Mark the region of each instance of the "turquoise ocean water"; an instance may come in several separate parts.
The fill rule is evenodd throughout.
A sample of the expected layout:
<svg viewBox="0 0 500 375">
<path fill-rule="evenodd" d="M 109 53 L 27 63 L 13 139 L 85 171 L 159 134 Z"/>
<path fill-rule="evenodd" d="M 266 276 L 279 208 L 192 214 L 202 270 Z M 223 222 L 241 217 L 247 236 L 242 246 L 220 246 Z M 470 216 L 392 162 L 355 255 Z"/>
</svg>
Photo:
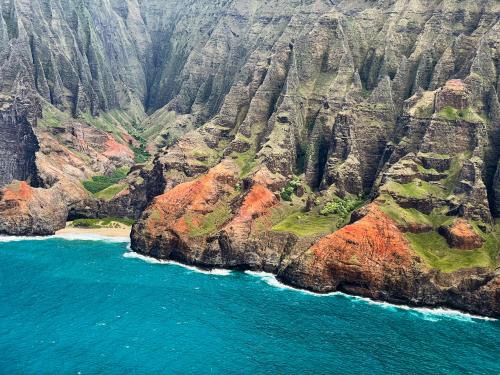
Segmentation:
<svg viewBox="0 0 500 375">
<path fill-rule="evenodd" d="M 221 271 L 206 273 L 172 264 L 160 264 L 135 258 L 127 250 L 127 243 L 52 238 L 44 240 L 0 241 L 0 374 L 211 374 L 446 374 L 500 374 L 500 322 L 478 319 L 463 314 L 441 310 L 435 311 L 406 309 L 341 295 L 319 296 L 284 288 L 269 275 Z"/>
</svg>

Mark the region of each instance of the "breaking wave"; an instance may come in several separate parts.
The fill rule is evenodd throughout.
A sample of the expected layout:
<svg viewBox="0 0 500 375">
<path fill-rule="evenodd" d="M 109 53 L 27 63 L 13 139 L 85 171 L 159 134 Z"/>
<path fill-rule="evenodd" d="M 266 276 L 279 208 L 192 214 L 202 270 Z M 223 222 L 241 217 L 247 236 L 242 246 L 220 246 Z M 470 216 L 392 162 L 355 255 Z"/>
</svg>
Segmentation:
<svg viewBox="0 0 500 375">
<path fill-rule="evenodd" d="M 62 239 L 70 241 L 100 241 L 118 243 L 125 243 L 130 242 L 130 237 L 119 237 L 107 236 L 95 234 L 67 234 L 60 234 L 48 236 L 0 236 L 0 243 L 3 242 L 35 241 L 38 241 L 54 239 Z"/>
<path fill-rule="evenodd" d="M 472 322 L 477 319 L 479 320 L 496 321 L 496 319 L 492 318 L 479 316 L 451 309 L 443 308 L 436 308 L 414 307 L 403 305 L 398 305 L 380 301 L 376 301 L 366 297 L 354 296 L 341 292 L 334 292 L 322 294 L 300 289 L 281 283 L 273 274 L 264 272 L 245 271 L 246 274 L 259 278 L 270 286 L 282 289 L 291 290 L 305 294 L 320 297 L 341 296 L 355 302 L 365 303 L 372 305 L 376 305 L 382 308 L 395 311 L 400 310 L 406 311 L 419 316 L 426 320 L 433 321 L 437 321 L 446 318 Z"/>
<path fill-rule="evenodd" d="M 222 276 L 227 276 L 231 274 L 231 271 L 226 269 L 213 269 L 207 270 L 203 269 L 193 266 L 186 265 L 181 263 L 169 260 L 161 260 L 143 255 L 130 251 L 123 254 L 123 257 L 133 259 L 138 259 L 151 264 L 156 264 L 173 265 L 181 267 L 189 270 L 194 272 L 211 275 Z"/>
</svg>

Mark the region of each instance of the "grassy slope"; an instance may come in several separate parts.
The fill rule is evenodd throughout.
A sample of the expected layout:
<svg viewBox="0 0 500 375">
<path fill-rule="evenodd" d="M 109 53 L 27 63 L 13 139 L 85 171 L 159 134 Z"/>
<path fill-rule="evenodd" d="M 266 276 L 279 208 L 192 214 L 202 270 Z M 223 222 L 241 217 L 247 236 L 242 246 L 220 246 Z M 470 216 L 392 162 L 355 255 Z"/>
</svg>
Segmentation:
<svg viewBox="0 0 500 375">
<path fill-rule="evenodd" d="M 392 181 L 386 184 L 386 189 L 393 192 L 402 197 L 410 197 L 414 198 L 421 199 L 425 198 L 429 196 L 439 196 L 443 195 L 443 191 L 440 187 L 421 180 L 417 179 L 407 184 L 402 184 Z"/>
<path fill-rule="evenodd" d="M 102 190 L 95 194 L 96 197 L 105 200 L 109 201 L 119 193 L 126 189 L 129 186 L 126 184 L 115 184 L 110 186 L 103 190 Z"/>
<path fill-rule="evenodd" d="M 224 201 L 215 207 L 213 211 L 205 215 L 194 215 L 189 213 L 185 215 L 185 219 L 190 231 L 190 236 L 195 237 L 206 236 L 211 234 L 215 232 L 227 221 L 231 218 L 231 210 L 228 202 Z M 200 222 L 195 224 L 194 222 L 199 220 Z"/>
<path fill-rule="evenodd" d="M 437 231 L 440 226 L 452 223 L 454 218 L 435 211 L 431 215 L 426 215 L 414 209 L 404 209 L 399 206 L 390 197 L 385 197 L 385 203 L 381 205 L 381 209 L 398 224 L 405 226 L 421 224 L 431 226 L 432 230 L 422 233 L 405 233 L 405 236 L 408 240 L 412 248 L 424 261 L 430 267 L 435 268 L 445 272 L 452 272 L 463 268 L 478 267 L 485 267 L 494 268 L 498 263 L 498 257 L 500 253 L 500 223 L 493 227 L 491 233 L 484 233 L 473 224 L 477 233 L 481 235 L 486 241 L 481 248 L 473 250 L 468 250 L 454 249 L 449 247 L 445 239 Z"/>
<path fill-rule="evenodd" d="M 115 170 L 111 175 L 107 176 L 95 176 L 90 180 L 84 181 L 83 184 L 86 190 L 87 190 L 93 194 L 96 194 L 105 190 L 117 184 L 118 182 L 126 177 L 129 171 L 129 167 L 123 167 Z M 109 194 L 112 191 L 108 191 L 105 195 Z M 116 187 L 113 189 L 116 190 Z"/>
<path fill-rule="evenodd" d="M 325 216 L 315 212 L 294 212 L 286 217 L 272 228 L 273 230 L 293 233 L 300 237 L 309 237 L 321 234 L 326 234 L 334 232 L 338 227 L 338 220 L 332 216 Z"/>
<path fill-rule="evenodd" d="M 472 108 L 466 108 L 461 110 L 448 106 L 441 109 L 437 114 L 439 118 L 451 121 L 463 120 L 469 122 L 476 123 L 480 123 L 486 121 L 482 117 L 475 112 Z"/>
<path fill-rule="evenodd" d="M 481 248 L 473 250 L 468 250 L 454 249 L 449 247 L 445 239 L 435 231 L 417 234 L 407 233 L 405 235 L 414 250 L 421 256 L 428 266 L 438 269 L 444 272 L 452 272 L 463 268 L 480 267 L 495 268 L 497 264 L 497 259 L 499 252 L 500 230 L 500 225 L 497 224 L 491 233 L 481 235 L 487 240 Z"/>
</svg>

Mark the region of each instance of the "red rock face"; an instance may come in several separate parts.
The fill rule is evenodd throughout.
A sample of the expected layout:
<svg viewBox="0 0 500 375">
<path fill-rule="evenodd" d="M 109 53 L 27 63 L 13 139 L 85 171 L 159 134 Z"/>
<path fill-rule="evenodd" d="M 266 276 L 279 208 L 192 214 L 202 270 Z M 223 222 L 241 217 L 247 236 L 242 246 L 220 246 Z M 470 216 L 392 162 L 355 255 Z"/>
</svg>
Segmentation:
<svg viewBox="0 0 500 375">
<path fill-rule="evenodd" d="M 212 205 L 215 204 L 222 195 L 232 192 L 237 182 L 236 174 L 237 170 L 231 165 L 227 163 L 225 164 L 220 164 L 205 175 L 198 179 L 178 185 L 164 194 L 155 198 L 153 205 L 161 211 L 167 217 L 177 217 L 181 214 L 185 213 L 188 208 L 190 212 L 208 213 Z"/>
<path fill-rule="evenodd" d="M 466 250 L 471 250 L 479 248 L 485 243 L 484 239 L 475 232 L 473 228 L 466 220 L 462 219 L 457 219 L 452 226 L 445 226 L 440 228 L 440 232 L 446 239 L 450 247 Z"/>
<path fill-rule="evenodd" d="M 133 159 L 134 155 L 131 149 L 124 145 L 119 143 L 111 137 L 109 137 L 105 145 L 105 150 L 103 153 L 103 155 L 111 159 L 125 159 L 129 158 Z"/>
<path fill-rule="evenodd" d="M 15 235 L 43 235 L 52 234 L 57 230 L 65 226 L 68 210 L 65 202 L 60 192 L 56 189 L 37 189 L 30 187 L 25 181 L 13 183 L 0 192 L 0 234 Z"/>
<path fill-rule="evenodd" d="M 340 289 L 358 294 L 365 294 L 384 289 L 385 284 L 398 284 L 398 274 L 412 268 L 413 260 L 413 254 L 401 232 L 391 220 L 374 203 L 367 207 L 367 214 L 358 221 L 339 230 L 321 239 L 310 248 L 301 259 L 291 265 L 285 272 L 285 276 L 300 280 L 299 286 L 311 288 L 321 291 L 327 291 Z"/>
<path fill-rule="evenodd" d="M 12 184 L 6 187 L 2 193 L 2 198 L 4 202 L 12 202 L 16 205 L 24 204 L 33 196 L 33 192 L 31 187 L 24 181 L 20 181 L 20 182 Z"/>
<path fill-rule="evenodd" d="M 262 185 L 274 191 L 278 191 L 286 185 L 287 181 L 288 180 L 279 174 L 273 174 L 266 166 L 262 166 L 253 176 L 252 181 L 256 184 Z"/>
<path fill-rule="evenodd" d="M 235 235 L 248 235 L 251 231 L 256 219 L 270 215 L 270 208 L 279 204 L 279 201 L 271 191 L 262 185 L 254 185 L 244 199 L 242 204 L 237 214 L 233 218 L 229 224 L 224 228 L 227 232 L 231 232 Z"/>
<path fill-rule="evenodd" d="M 226 161 L 211 169 L 204 177 L 178 185 L 164 194 L 156 198 L 132 230 L 132 248 L 139 252 L 161 258 L 173 259 L 207 267 L 225 267 L 275 271 L 288 243 L 289 234 L 277 233 L 268 230 L 272 225 L 271 221 L 267 222 L 273 207 L 279 205 L 279 200 L 268 188 L 259 184 L 252 185 L 248 191 L 241 193 L 236 188 L 239 181 L 239 170 L 232 161 Z"/>
<path fill-rule="evenodd" d="M 397 261 L 401 266 L 409 266 L 411 257 L 408 245 L 401 232 L 392 221 L 384 213 L 380 211 L 376 204 L 372 204 L 368 209 L 367 215 L 353 224 L 347 226 L 320 240 L 310 249 L 315 255 L 318 261 L 323 262 L 328 262 L 335 261 L 355 264 L 363 267 L 367 266 L 372 270 L 377 268 L 381 263 Z"/>
<path fill-rule="evenodd" d="M 204 215 L 211 214 L 223 200 L 234 194 L 237 181 L 237 168 L 231 161 L 214 167 L 205 175 L 195 180 L 178 185 L 164 194 L 157 197 L 143 215 L 143 219 L 137 223 L 132 233 L 133 244 L 143 252 L 164 258 L 169 257 L 172 251 L 195 249 L 199 247 L 202 240 L 190 236 L 190 231 L 201 226 Z"/>
</svg>

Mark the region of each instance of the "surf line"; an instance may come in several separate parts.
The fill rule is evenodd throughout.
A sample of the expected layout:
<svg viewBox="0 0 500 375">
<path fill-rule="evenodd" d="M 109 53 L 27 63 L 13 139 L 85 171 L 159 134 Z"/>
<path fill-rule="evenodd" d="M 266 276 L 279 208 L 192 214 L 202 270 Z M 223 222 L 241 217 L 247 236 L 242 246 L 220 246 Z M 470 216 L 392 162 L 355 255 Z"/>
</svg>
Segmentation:
<svg viewBox="0 0 500 375">
<path fill-rule="evenodd" d="M 170 260 L 162 260 L 140 254 L 136 253 L 132 251 L 130 251 L 123 254 L 123 257 L 131 259 L 136 259 L 141 260 L 148 263 L 153 264 L 172 265 L 184 268 L 194 272 L 210 275 L 219 276 L 227 276 L 231 274 L 231 270 L 223 269 L 216 268 L 208 270 L 202 269 L 194 266 L 190 266 L 182 263 Z"/>
<path fill-rule="evenodd" d="M 485 317 L 471 314 L 451 309 L 441 308 L 414 307 L 406 305 L 398 305 L 382 301 L 378 301 L 365 297 L 351 295 L 338 291 L 323 294 L 293 287 L 285 284 L 279 281 L 274 274 L 265 272 L 245 271 L 246 274 L 259 278 L 271 286 L 276 288 L 290 290 L 317 297 L 322 297 L 341 296 L 352 301 L 375 305 L 390 310 L 402 310 L 412 312 L 416 312 L 424 316 L 443 317 L 466 321 L 473 321 L 473 319 L 491 321 L 496 321 L 497 319 L 489 317 Z"/>
<path fill-rule="evenodd" d="M 443 317 L 467 321 L 473 321 L 473 319 L 491 321 L 495 321 L 498 319 L 470 314 L 456 310 L 443 308 L 435 308 L 413 307 L 405 305 L 397 305 L 381 301 L 377 301 L 364 297 L 351 295 L 338 291 L 323 294 L 293 287 L 285 284 L 279 281 L 274 274 L 246 270 L 244 273 L 251 276 L 259 278 L 269 285 L 276 288 L 284 290 L 289 290 L 317 297 L 322 297 L 341 296 L 352 301 L 376 305 L 382 308 L 392 310 L 399 310 L 415 312 L 424 317 L 428 316 L 435 317 Z M 124 258 L 138 259 L 151 264 L 175 265 L 195 272 L 211 275 L 224 276 L 230 275 L 233 271 L 225 269 L 218 269 L 206 270 L 196 267 L 187 265 L 171 260 L 162 260 L 136 253 L 130 250 L 130 246 L 128 246 L 129 251 L 123 254 Z"/>
<path fill-rule="evenodd" d="M 97 234 L 71 234 L 60 234 L 45 236 L 0 236 L 0 243 L 14 242 L 25 241 L 38 241 L 54 239 L 61 239 L 70 241 L 74 241 L 78 240 L 83 241 L 98 241 L 120 243 L 126 243 L 130 242 L 130 238 L 126 237 L 120 237 L 108 236 Z"/>
</svg>

